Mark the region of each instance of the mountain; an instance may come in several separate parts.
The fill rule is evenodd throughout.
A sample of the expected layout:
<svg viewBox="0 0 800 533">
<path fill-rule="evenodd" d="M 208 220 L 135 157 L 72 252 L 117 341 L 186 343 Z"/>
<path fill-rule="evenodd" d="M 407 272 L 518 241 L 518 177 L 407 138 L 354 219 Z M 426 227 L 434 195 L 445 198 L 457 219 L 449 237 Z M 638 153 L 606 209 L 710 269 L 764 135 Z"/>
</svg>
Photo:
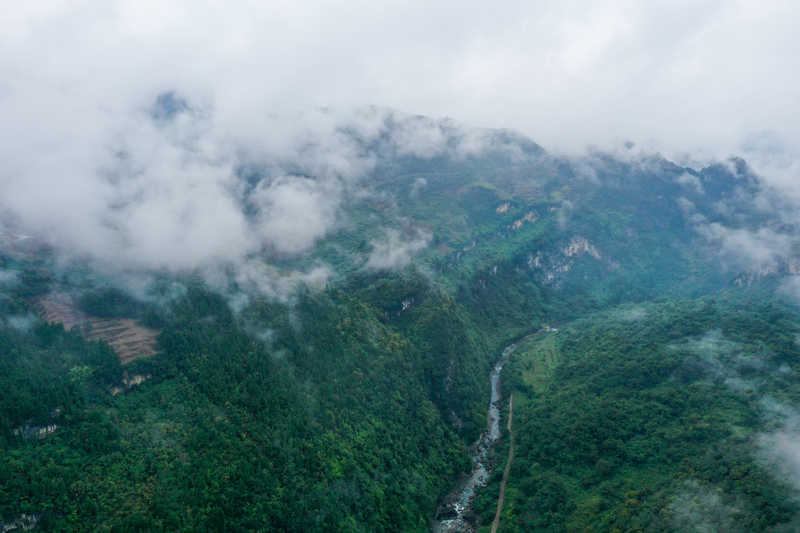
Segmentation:
<svg viewBox="0 0 800 533">
<path fill-rule="evenodd" d="M 508 450 L 514 444 L 498 531 L 681 531 L 722 526 L 727 531 L 792 531 L 797 527 L 796 413 L 798 235 L 794 205 L 737 158 L 697 170 L 627 148 L 616 154 L 591 153 L 579 158 L 552 155 L 517 133 L 501 130 L 467 130 L 450 122 L 388 113 L 374 136 L 342 128 L 340 145 L 370 164 L 363 179 L 330 177 L 306 159 L 272 162 L 242 160 L 235 170 L 235 200 L 250 225 L 267 224 L 271 241 L 213 268 L 113 267 L 84 254 L 70 254 L 45 239 L 11 239 L 2 248 L 0 344 L 0 511 L 5 528 L 30 521 L 41 531 L 429 531 L 440 503 L 471 464 L 468 447 L 486 429 L 491 369 L 505 347 L 523 338 L 502 374 L 503 417 L 514 394 L 513 426 L 489 452 L 497 468 L 477 497 L 470 527 L 488 528 L 494 518 Z M 318 204 L 315 213 L 291 213 L 275 235 L 260 198 L 285 186 L 289 175 Z M 188 106 L 165 100 L 157 120 L 165 124 Z M 312 215 L 325 216 L 324 231 L 302 233 Z M 272 195 L 270 210 L 284 209 Z"/>
</svg>

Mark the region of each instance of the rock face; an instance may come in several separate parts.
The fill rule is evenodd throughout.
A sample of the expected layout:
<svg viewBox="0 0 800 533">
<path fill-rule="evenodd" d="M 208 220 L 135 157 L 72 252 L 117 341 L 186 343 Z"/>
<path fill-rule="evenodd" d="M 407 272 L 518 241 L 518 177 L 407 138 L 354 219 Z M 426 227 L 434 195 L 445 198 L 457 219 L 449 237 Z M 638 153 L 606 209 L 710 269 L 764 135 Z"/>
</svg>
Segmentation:
<svg viewBox="0 0 800 533">
<path fill-rule="evenodd" d="M 749 285 L 759 281 L 767 276 L 784 274 L 795 276 L 800 274 L 800 257 L 796 256 L 786 258 L 782 258 L 759 268 L 741 273 L 734 278 L 733 283 L 738 286 Z"/>
<path fill-rule="evenodd" d="M 41 519 L 41 515 L 37 514 L 22 514 L 19 518 L 5 522 L 0 522 L 0 526 L 2 529 L 2 533 L 5 533 L 11 531 L 16 531 L 20 530 L 25 531 L 33 530 L 38 524 Z"/>
<path fill-rule="evenodd" d="M 13 429 L 12 432 L 15 435 L 20 435 L 25 438 L 34 437 L 43 438 L 55 432 L 60 427 L 56 424 L 50 424 L 43 426 L 30 426 L 28 423 L 26 426 Z"/>
<path fill-rule="evenodd" d="M 535 254 L 530 254 L 527 259 L 527 265 L 530 270 L 537 271 L 540 281 L 545 284 L 551 285 L 557 289 L 561 287 L 561 282 L 567 273 L 571 271 L 577 259 L 588 256 L 601 263 L 606 271 L 616 270 L 620 265 L 615 261 L 605 256 L 586 238 L 576 234 L 564 245 L 559 248 L 557 252 L 545 253 L 540 251 Z"/>
<path fill-rule="evenodd" d="M 127 371 L 125 371 L 122 378 L 123 387 L 115 387 L 111 388 L 112 395 L 115 395 L 129 391 L 132 388 L 152 378 L 152 374 L 139 374 L 129 375 Z"/>
<path fill-rule="evenodd" d="M 76 328 L 87 340 L 105 340 L 119 356 L 121 364 L 125 364 L 137 358 L 154 355 L 157 351 L 157 345 L 156 338 L 158 331 L 141 326 L 136 320 L 128 318 L 117 318 L 107 319 L 91 316 L 79 310 L 69 294 L 61 293 L 53 293 L 39 300 L 34 304 L 41 318 L 50 323 L 62 323 L 67 331 Z"/>
<path fill-rule="evenodd" d="M 588 240 L 584 237 L 578 236 L 574 236 L 570 242 L 562 251 L 565 256 L 570 257 L 575 255 L 588 254 L 598 260 L 603 259 L 600 253 L 594 245 L 590 244 Z"/>
</svg>

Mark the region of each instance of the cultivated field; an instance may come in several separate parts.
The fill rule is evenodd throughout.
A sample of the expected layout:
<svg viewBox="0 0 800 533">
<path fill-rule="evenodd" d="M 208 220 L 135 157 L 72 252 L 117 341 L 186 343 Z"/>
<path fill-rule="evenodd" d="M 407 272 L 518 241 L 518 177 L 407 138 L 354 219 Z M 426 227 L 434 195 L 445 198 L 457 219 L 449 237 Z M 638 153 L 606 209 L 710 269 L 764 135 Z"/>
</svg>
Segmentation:
<svg viewBox="0 0 800 533">
<path fill-rule="evenodd" d="M 122 364 L 126 364 L 134 359 L 153 355 L 157 352 L 156 331 L 142 326 L 135 320 L 127 318 L 120 318 L 108 319 L 91 316 L 79 310 L 70 295 L 65 293 L 53 293 L 38 300 L 35 304 L 41 318 L 50 323 L 62 323 L 67 331 L 76 328 L 88 340 L 105 340 L 118 355 Z"/>
</svg>

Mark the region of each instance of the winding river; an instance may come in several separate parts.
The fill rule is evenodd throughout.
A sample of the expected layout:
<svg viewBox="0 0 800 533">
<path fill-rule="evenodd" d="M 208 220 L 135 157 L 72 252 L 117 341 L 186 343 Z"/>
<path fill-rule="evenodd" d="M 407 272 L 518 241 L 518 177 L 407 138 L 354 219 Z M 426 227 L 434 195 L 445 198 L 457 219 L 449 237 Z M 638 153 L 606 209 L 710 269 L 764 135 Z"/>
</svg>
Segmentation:
<svg viewBox="0 0 800 533">
<path fill-rule="evenodd" d="M 475 497 L 475 492 L 477 488 L 485 485 L 491 473 L 491 466 L 488 455 L 490 449 L 499 437 L 500 405 L 500 374 L 509 357 L 519 345 L 533 335 L 530 335 L 524 339 L 505 348 L 496 363 L 490 375 L 491 389 L 491 400 L 488 413 L 487 430 L 470 447 L 470 452 L 473 462 L 473 469 L 471 473 L 463 477 L 441 505 L 433 523 L 432 532 L 437 533 L 472 533 L 476 531 L 474 518 L 472 512 L 472 503 Z"/>
</svg>

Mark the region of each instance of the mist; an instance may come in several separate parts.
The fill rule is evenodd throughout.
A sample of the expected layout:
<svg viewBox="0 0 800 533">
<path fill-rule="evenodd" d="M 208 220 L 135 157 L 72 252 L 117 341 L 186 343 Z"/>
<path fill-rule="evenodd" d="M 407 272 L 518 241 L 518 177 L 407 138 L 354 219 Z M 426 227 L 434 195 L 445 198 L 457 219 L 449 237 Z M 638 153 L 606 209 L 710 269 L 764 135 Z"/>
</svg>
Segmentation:
<svg viewBox="0 0 800 533">
<path fill-rule="evenodd" d="M 264 115 L 257 131 L 247 136 L 230 130 L 212 106 L 170 91 L 157 94 L 147 105 L 133 110 L 123 119 L 88 124 L 92 136 L 65 135 L 56 146 L 29 145 L 26 158 L 8 155 L 16 170 L 0 177 L 0 203 L 8 228 L 29 233 L 55 248 L 63 257 L 87 261 L 95 270 L 131 280 L 127 285 L 142 285 L 145 273 L 197 273 L 219 288 L 233 281 L 242 289 L 284 298 L 298 282 L 324 286 L 331 270 L 324 264 L 286 275 L 266 262 L 306 253 L 325 237 L 350 223 L 345 212 L 347 203 L 368 198 L 374 194 L 368 180 L 380 161 L 397 156 L 463 158 L 489 149 L 519 155 L 515 139 L 484 129 L 468 128 L 450 119 L 432 120 L 373 105 L 343 110 L 314 109 L 285 116 Z M 411 227 L 402 232 L 386 227 L 383 236 L 372 241 L 366 268 L 385 269 L 404 267 L 431 242 L 431 234 Z M 397 227 L 409 222 L 398 219 Z"/>
<path fill-rule="evenodd" d="M 0 208 L 8 228 L 31 233 L 64 252 L 114 270 L 214 271 L 234 265 L 240 278 L 253 281 L 255 256 L 302 254 L 345 223 L 341 203 L 361 191 L 383 152 L 427 158 L 481 152 L 488 141 L 483 127 L 515 129 L 556 154 L 578 154 L 630 142 L 645 154 L 659 151 L 676 162 L 698 166 L 740 153 L 766 181 L 797 199 L 800 142 L 793 133 L 800 111 L 793 51 L 800 38 L 793 27 L 800 8 L 790 2 L 755 3 L 714 0 L 691 2 L 568 1 L 494 5 L 444 3 L 377 5 L 356 1 L 333 5 L 312 1 L 284 5 L 251 3 L 91 1 L 63 2 L 44 0 L 0 7 L 0 124 Z M 755 234 L 707 225 L 705 235 L 732 250 L 754 250 L 756 267 L 786 253 L 787 239 L 767 229 Z M 423 236 L 398 237 L 387 232 L 384 240 L 372 242 L 371 269 L 403 265 L 430 240 Z M 420 181 L 410 192 L 415 197 L 426 184 Z"/>
<path fill-rule="evenodd" d="M 376 5 L 354 0 L 331 5 L 316 1 L 268 6 L 250 2 L 99 2 L 87 0 L 67 3 L 41 0 L 3 8 L 2 60 L 6 77 L 3 94 L 28 103 L 26 114 L 43 102 L 53 111 L 66 107 L 81 110 L 86 121 L 125 113 L 126 104 L 143 105 L 155 94 L 171 89 L 212 104 L 228 128 L 246 137 L 260 126 L 261 114 L 326 106 L 336 108 L 376 104 L 437 118 L 449 116 L 476 126 L 514 128 L 551 149 L 577 149 L 624 139 L 676 153 L 701 153 L 726 157 L 753 136 L 766 131 L 781 143 L 768 142 L 770 151 L 779 143 L 791 145 L 799 110 L 795 97 L 798 81 L 792 52 L 799 42 L 794 26 L 800 7 L 785 1 L 765 3 L 706 0 L 698 2 L 642 2 L 618 0 L 494 4 L 442 2 L 433 7 L 416 2 Z"/>
</svg>

